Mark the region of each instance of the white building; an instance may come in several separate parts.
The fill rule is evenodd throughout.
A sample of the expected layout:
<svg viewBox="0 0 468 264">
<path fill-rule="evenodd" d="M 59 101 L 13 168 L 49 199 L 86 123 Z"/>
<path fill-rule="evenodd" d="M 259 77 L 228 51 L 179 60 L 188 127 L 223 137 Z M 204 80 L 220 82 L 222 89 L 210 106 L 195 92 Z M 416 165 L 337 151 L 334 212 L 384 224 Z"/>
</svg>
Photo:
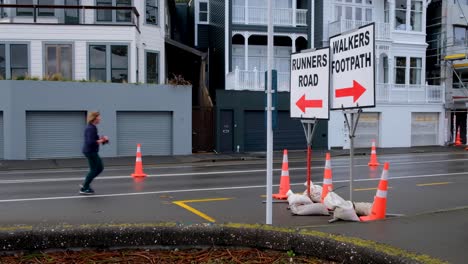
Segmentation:
<svg viewBox="0 0 468 264">
<path fill-rule="evenodd" d="M 428 145 L 444 145 L 444 87 L 427 85 L 425 80 L 426 64 L 426 11 L 429 1 L 425 0 L 331 0 L 318 2 L 323 3 L 323 45 L 328 45 L 328 37 L 353 29 L 368 23 L 375 22 L 376 34 L 376 107 L 365 110 L 361 117 L 356 134 L 356 147 L 369 147 L 374 138 L 379 147 L 404 147 Z M 348 136 L 342 136 L 346 133 L 343 114 L 339 111 L 332 111 L 329 125 L 329 147 L 347 147 L 349 143 Z"/>
<path fill-rule="evenodd" d="M 167 33 L 167 8 L 164 0 L 5 0 L 0 0 L 0 79 L 15 79 L 24 76 L 44 78 L 58 73 L 63 79 L 74 80 L 90 80 L 107 82 L 154 83 L 164 83 L 166 74 L 165 69 L 165 50 L 164 39 Z"/>
</svg>

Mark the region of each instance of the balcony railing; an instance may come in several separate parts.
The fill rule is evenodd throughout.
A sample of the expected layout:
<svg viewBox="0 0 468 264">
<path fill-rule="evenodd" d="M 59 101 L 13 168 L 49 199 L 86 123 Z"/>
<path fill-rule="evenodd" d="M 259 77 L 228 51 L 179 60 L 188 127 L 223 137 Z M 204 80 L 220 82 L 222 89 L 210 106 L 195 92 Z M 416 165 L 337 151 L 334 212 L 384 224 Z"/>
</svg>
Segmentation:
<svg viewBox="0 0 468 264">
<path fill-rule="evenodd" d="M 404 104 L 421 103 L 436 104 L 440 104 L 445 102 L 445 90 L 443 86 L 429 85 L 409 85 L 387 84 L 377 84 L 376 91 L 376 97 L 377 103 L 387 103 Z"/>
<path fill-rule="evenodd" d="M 341 19 L 343 20 L 334 21 L 329 24 L 329 36 L 333 36 L 342 33 L 365 25 L 371 23 L 367 21 L 351 20 Z M 376 40 L 391 40 L 391 36 L 390 23 L 375 22 L 375 30 Z"/>
<path fill-rule="evenodd" d="M 139 14 L 136 8 L 132 6 L 125 7 L 109 6 L 81 6 L 59 5 L 27 5 L 5 4 L 0 4 L 0 24 L 51 24 L 74 25 L 79 24 L 88 25 L 92 24 L 97 25 L 128 25 L 135 26 L 139 31 Z"/>
<path fill-rule="evenodd" d="M 226 80 L 226 85 L 228 90 L 238 90 L 261 91 L 265 91 L 265 71 L 257 71 L 255 67 L 253 71 L 240 70 L 236 67 L 235 71 L 228 74 Z M 290 72 L 278 72 L 278 91 L 289 91 L 290 83 Z"/>
<path fill-rule="evenodd" d="M 246 24 L 263 25 L 267 25 L 267 8 L 263 7 L 259 7 L 233 6 L 233 23 L 238 24 Z M 307 26 L 307 10 L 303 9 L 298 9 L 294 10 L 289 8 L 273 8 L 273 24 L 280 26 Z"/>
</svg>

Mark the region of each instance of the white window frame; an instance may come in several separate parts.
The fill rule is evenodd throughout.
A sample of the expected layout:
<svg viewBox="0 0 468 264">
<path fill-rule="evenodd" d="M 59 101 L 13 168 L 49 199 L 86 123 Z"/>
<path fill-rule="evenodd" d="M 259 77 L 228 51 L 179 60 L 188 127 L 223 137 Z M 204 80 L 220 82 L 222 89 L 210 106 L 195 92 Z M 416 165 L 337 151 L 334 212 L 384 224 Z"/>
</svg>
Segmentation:
<svg viewBox="0 0 468 264">
<path fill-rule="evenodd" d="M 375 17 L 374 10 L 374 5 L 372 4 L 367 3 L 367 0 L 361 0 L 361 3 L 357 2 L 360 0 L 351 0 L 351 2 L 347 2 L 346 0 L 336 0 L 334 1 L 333 10 L 333 17 L 334 21 L 343 20 L 350 20 L 348 19 L 346 17 L 346 7 L 351 7 L 352 9 L 352 17 L 353 18 L 349 19 L 354 21 L 358 19 L 356 19 L 356 11 L 358 8 L 361 9 L 361 21 L 371 22 L 375 20 L 374 17 Z M 370 20 L 366 20 L 367 10 L 371 10 L 371 18 Z M 337 9 L 340 8 L 341 10 L 341 16 L 339 19 L 337 16 Z"/>
<path fill-rule="evenodd" d="M 210 18 L 210 8 L 209 1 L 207 0 L 198 0 L 196 6 L 195 5 L 196 20 L 197 24 L 209 24 Z M 200 21 L 200 4 L 202 3 L 206 3 L 207 5 L 207 21 Z"/>
<path fill-rule="evenodd" d="M 395 55 L 393 58 L 394 63 L 393 68 L 394 68 L 394 72 L 393 83 L 399 85 L 423 85 L 424 83 L 424 75 L 425 67 L 424 68 L 425 61 L 425 57 L 399 55 Z M 397 58 L 405 58 L 405 83 L 403 84 L 401 83 L 397 84 L 396 81 L 397 68 L 402 70 L 402 66 L 397 67 Z M 411 83 L 411 69 L 419 69 L 420 71 L 420 83 L 412 84 Z M 411 67 L 411 59 L 420 59 L 421 61 L 421 66 L 420 68 L 416 67 Z"/>
<path fill-rule="evenodd" d="M 413 26 L 411 24 L 411 15 L 417 12 L 413 12 L 411 8 L 412 1 L 417 1 L 415 0 L 406 0 L 406 13 L 405 29 L 398 29 L 395 22 L 395 26 L 394 30 L 397 31 L 401 31 L 406 32 L 404 31 L 417 32 L 421 32 L 421 33 L 425 32 L 425 22 L 424 18 L 425 14 L 425 5 L 424 0 L 420 0 L 421 4 L 422 4 L 421 17 L 421 22 L 420 20 L 421 25 L 421 29 L 419 30 L 414 30 Z M 395 4 L 395 14 L 393 18 L 390 18 L 396 20 L 396 10 L 397 8 Z"/>
</svg>

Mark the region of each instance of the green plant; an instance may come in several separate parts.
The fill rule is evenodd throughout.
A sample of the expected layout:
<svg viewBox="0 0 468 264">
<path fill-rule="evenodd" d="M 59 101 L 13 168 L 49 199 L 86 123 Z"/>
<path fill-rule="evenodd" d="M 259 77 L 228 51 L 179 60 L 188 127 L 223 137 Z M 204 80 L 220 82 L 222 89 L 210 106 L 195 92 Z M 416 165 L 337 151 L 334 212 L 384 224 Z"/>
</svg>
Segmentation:
<svg viewBox="0 0 468 264">
<path fill-rule="evenodd" d="M 169 79 L 168 84 L 173 85 L 191 85 L 191 82 L 184 79 L 185 78 L 181 75 L 178 75 L 172 74 L 173 76 L 173 78 Z"/>
<path fill-rule="evenodd" d="M 287 253 L 288 257 L 295 257 L 296 255 L 293 250 L 288 250 Z"/>
</svg>

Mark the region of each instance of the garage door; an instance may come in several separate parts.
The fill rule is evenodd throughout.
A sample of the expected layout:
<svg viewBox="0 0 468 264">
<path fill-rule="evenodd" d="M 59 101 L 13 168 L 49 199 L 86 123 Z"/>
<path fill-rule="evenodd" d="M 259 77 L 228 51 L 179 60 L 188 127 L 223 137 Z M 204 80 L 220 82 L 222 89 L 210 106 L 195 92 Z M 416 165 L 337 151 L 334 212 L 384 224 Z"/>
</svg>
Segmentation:
<svg viewBox="0 0 468 264">
<path fill-rule="evenodd" d="M 297 120 L 289 118 L 289 111 L 278 111 L 278 127 L 274 132 L 274 149 L 277 150 L 287 149 L 291 150 L 298 149 L 306 149 L 306 141 L 302 124 Z M 262 111 L 245 111 L 244 124 L 244 133 L 245 151 L 266 151 L 266 132 L 264 112 Z M 322 122 L 318 127 L 314 138 L 313 145 L 314 148 L 319 147 L 327 147 L 326 128 L 326 122 Z"/>
<path fill-rule="evenodd" d="M 3 112 L 0 112 L 0 159 L 3 159 L 4 157 L 4 134 L 3 117 Z"/>
<path fill-rule="evenodd" d="M 361 113 L 358 123 L 358 126 L 355 133 L 355 148 L 370 148 L 374 139 L 378 145 L 379 138 L 379 113 Z"/>
<path fill-rule="evenodd" d="M 118 142 L 117 151 L 119 156 L 134 156 L 136 152 L 136 144 L 142 144 L 142 155 L 171 155 L 173 143 L 172 134 L 172 112 L 117 112 L 117 132 Z"/>
<path fill-rule="evenodd" d="M 27 158 L 33 159 L 38 158 L 61 158 L 78 157 L 83 156 L 81 152 L 83 141 L 83 135 L 86 124 L 86 112 L 34 112 L 26 112 Z"/>
<path fill-rule="evenodd" d="M 438 145 L 438 141 L 439 113 L 412 113 L 411 136 L 411 146 L 421 146 Z"/>
</svg>

